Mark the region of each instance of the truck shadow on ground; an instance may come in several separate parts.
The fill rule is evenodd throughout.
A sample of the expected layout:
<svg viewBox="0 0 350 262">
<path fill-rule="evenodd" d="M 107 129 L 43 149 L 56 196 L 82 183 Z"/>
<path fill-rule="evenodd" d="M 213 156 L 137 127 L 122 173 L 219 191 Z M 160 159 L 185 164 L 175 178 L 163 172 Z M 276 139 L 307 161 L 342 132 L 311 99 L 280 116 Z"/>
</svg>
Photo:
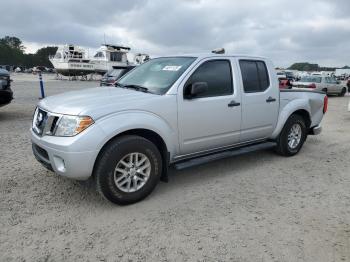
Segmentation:
<svg viewBox="0 0 350 262">
<path fill-rule="evenodd" d="M 198 166 L 189 168 L 182 170 L 177 170 L 173 168 L 170 168 L 169 173 L 169 183 L 159 182 L 159 183 L 154 191 L 144 200 L 133 205 L 142 205 L 142 203 L 150 203 L 154 201 L 158 201 L 165 198 L 170 194 L 181 194 L 181 189 L 185 187 L 192 187 L 201 186 L 206 184 L 215 183 L 215 180 L 224 180 L 229 176 L 240 176 L 241 171 L 249 172 L 249 169 L 252 169 L 252 163 L 259 166 L 264 163 L 274 161 L 275 159 L 281 157 L 274 154 L 272 150 L 266 150 L 246 154 L 229 158 L 218 160 Z M 58 178 L 60 183 L 63 183 L 64 190 L 73 190 L 71 197 L 76 197 L 88 203 L 94 203 L 93 205 L 102 208 L 108 206 L 107 208 L 116 207 L 119 207 L 102 198 L 96 190 L 93 178 L 86 181 L 78 182 L 63 178 Z M 61 201 L 67 202 L 63 198 Z M 67 183 L 74 184 L 69 186 Z"/>
<path fill-rule="evenodd" d="M 265 150 L 245 154 L 238 156 L 231 157 L 218 160 L 201 165 L 181 170 L 177 170 L 173 168 L 170 168 L 169 173 L 169 183 L 161 183 L 160 189 L 158 191 L 159 194 L 165 193 L 169 190 L 176 190 L 176 188 L 186 185 L 194 185 L 199 184 L 206 183 L 214 179 L 224 178 L 228 176 L 237 176 L 242 170 L 249 171 L 252 166 L 252 162 L 255 165 L 259 165 L 267 161 L 271 161 L 278 156 L 271 150 Z M 164 190 L 166 192 L 161 192 Z"/>
</svg>

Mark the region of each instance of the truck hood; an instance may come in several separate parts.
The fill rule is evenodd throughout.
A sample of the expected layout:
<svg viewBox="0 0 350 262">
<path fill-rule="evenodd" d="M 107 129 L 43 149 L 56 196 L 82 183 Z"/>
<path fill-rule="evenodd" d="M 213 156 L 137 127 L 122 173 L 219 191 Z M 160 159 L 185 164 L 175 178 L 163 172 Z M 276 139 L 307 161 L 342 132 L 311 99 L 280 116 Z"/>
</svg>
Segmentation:
<svg viewBox="0 0 350 262">
<path fill-rule="evenodd" d="M 100 87 L 98 88 L 92 88 L 76 91 L 67 92 L 62 94 L 51 96 L 44 99 L 38 104 L 39 107 L 50 112 L 55 113 L 73 115 L 86 115 L 90 116 L 94 119 L 97 119 L 105 115 L 120 111 L 131 109 L 135 110 L 142 109 L 145 103 L 152 103 L 156 100 L 161 99 L 160 95 L 151 94 L 133 90 L 114 87 Z"/>
</svg>

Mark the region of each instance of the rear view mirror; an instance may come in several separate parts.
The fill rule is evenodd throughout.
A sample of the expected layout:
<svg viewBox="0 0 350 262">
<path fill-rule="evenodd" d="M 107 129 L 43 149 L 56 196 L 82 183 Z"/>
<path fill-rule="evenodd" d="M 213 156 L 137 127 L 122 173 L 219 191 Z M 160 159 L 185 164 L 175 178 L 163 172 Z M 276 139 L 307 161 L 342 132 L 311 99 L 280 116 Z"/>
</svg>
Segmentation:
<svg viewBox="0 0 350 262">
<path fill-rule="evenodd" d="M 184 95 L 185 98 L 190 99 L 197 97 L 197 96 L 206 92 L 207 92 L 208 88 L 208 84 L 205 82 L 197 82 L 190 84 L 186 86 L 185 90 Z"/>
</svg>

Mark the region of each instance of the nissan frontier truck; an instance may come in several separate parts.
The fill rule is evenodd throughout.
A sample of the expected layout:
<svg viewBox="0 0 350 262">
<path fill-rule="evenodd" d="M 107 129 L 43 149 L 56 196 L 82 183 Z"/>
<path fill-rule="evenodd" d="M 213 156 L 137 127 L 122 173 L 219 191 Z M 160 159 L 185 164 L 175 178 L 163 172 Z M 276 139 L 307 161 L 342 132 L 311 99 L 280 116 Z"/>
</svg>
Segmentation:
<svg viewBox="0 0 350 262">
<path fill-rule="evenodd" d="M 327 109 L 327 97 L 325 93 L 313 90 L 280 90 L 273 64 L 268 58 L 260 57 L 207 53 L 205 54 L 181 55 L 155 58 L 135 68 L 117 81 L 116 86 L 110 87 L 94 88 L 70 92 L 45 98 L 39 102 L 35 111 L 31 131 L 32 148 L 36 159 L 46 167 L 59 175 L 78 180 L 94 179 L 98 190 L 107 200 L 123 205 L 134 203 L 143 199 L 151 193 L 160 180 L 167 180 L 167 171 L 169 166 L 181 169 L 240 154 L 257 150 L 272 148 L 279 154 L 285 156 L 293 156 L 300 151 L 308 135 L 318 135 L 321 131 L 321 121 Z"/>
</svg>

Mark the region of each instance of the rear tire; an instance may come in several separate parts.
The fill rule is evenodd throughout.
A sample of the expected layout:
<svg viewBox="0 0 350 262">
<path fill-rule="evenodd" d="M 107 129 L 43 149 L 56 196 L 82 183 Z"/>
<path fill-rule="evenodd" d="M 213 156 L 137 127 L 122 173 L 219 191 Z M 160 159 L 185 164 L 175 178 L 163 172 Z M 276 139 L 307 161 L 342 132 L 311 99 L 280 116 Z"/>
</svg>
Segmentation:
<svg viewBox="0 0 350 262">
<path fill-rule="evenodd" d="M 285 156 L 292 156 L 298 153 L 306 139 L 307 135 L 307 129 L 304 118 L 296 114 L 292 114 L 289 118 L 285 124 L 277 140 L 277 146 L 275 150 L 278 154 Z"/>
<path fill-rule="evenodd" d="M 94 169 L 94 175 L 96 182 L 97 189 L 102 196 L 108 200 L 116 204 L 123 205 L 131 204 L 139 201 L 145 198 L 153 191 L 161 177 L 162 167 L 162 158 L 156 146 L 150 141 L 142 137 L 132 135 L 128 135 L 116 139 L 110 142 L 103 150 L 99 156 Z"/>
<path fill-rule="evenodd" d="M 345 97 L 344 96 L 346 93 L 346 89 L 347 88 L 343 87 L 341 93 L 339 93 L 340 98 L 341 97 Z"/>
</svg>

